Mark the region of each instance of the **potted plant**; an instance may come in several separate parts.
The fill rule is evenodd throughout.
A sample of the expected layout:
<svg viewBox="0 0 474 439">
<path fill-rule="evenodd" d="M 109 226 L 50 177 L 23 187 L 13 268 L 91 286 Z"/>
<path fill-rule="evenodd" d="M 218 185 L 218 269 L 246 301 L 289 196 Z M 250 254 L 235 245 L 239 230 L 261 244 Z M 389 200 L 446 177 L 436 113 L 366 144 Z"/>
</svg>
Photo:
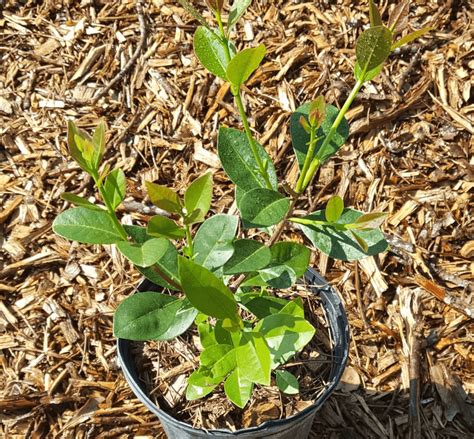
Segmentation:
<svg viewBox="0 0 474 439">
<path fill-rule="evenodd" d="M 320 166 L 338 151 L 348 137 L 349 127 L 345 115 L 361 87 L 379 73 L 390 52 L 428 31 L 423 29 L 395 41 L 399 23 L 406 13 L 408 3 L 404 2 L 395 8 L 386 27 L 375 5 L 370 1 L 370 27 L 360 35 L 356 45 L 355 86 L 340 110 L 320 97 L 299 107 L 290 118 L 291 137 L 299 169 L 299 177 L 294 187 L 279 183 L 275 167 L 270 157 L 251 132 L 242 100 L 242 87 L 265 57 L 265 45 L 238 51 L 230 39 L 231 31 L 251 0 L 237 0 L 232 3 L 225 27 L 222 16 L 225 0 L 207 0 L 219 27 L 214 28 L 185 0 L 178 0 L 200 23 L 194 35 L 194 48 L 197 58 L 209 71 L 229 84 L 242 120 L 244 131 L 224 126 L 219 128 L 217 150 L 224 170 L 236 188 L 235 195 L 240 217 L 226 214 L 209 215 L 212 196 L 212 173 L 205 173 L 193 181 L 182 195 L 163 185 L 147 181 L 146 188 L 151 202 L 167 214 L 152 217 L 146 227 L 122 225 L 115 212 L 125 196 L 126 180 L 123 171 L 100 165 L 105 149 L 105 126 L 102 122 L 90 137 L 70 120 L 68 126 L 68 151 L 83 170 L 91 176 L 103 202 L 103 207 L 71 193 L 62 194 L 63 198 L 77 206 L 62 213 L 54 220 L 53 229 L 58 235 L 87 244 L 113 244 L 150 282 L 142 284 L 140 293 L 131 295 L 118 306 L 114 316 L 114 335 L 121 340 L 170 340 L 194 328 L 198 332 L 202 349 L 198 366 L 187 378 L 186 399 L 200 399 L 222 386 L 229 400 L 240 409 L 247 405 L 255 385 L 268 386 L 274 381 L 283 393 L 298 392 L 298 379 L 282 366 L 304 349 L 316 331 L 305 316 L 304 305 L 301 297 L 283 298 L 277 291 L 290 288 L 306 273 L 313 283 L 316 275 L 308 270 L 311 249 L 299 243 L 280 239 L 288 224 L 296 225 L 316 248 L 329 256 L 344 260 L 355 260 L 384 251 L 388 246 L 379 228 L 386 215 L 380 212 L 364 213 L 345 207 L 342 199 L 336 195 L 330 199 L 325 209 L 302 216 L 295 214 L 295 208 Z M 307 437 L 317 405 L 295 419 L 294 426 L 255 429 L 241 434 L 245 437 Z M 201 437 L 205 432 L 188 428 L 164 414 L 163 421 L 169 437 Z M 339 303 L 333 304 L 330 325 L 348 337 Z M 338 346 L 345 351 L 336 378 L 340 377 L 348 353 L 342 337 Z M 134 389 L 142 398 L 143 393 L 129 369 L 125 368 Z M 257 238 L 250 239 L 247 234 L 248 229 L 258 230 Z M 227 437 L 221 431 L 217 437 Z"/>
</svg>

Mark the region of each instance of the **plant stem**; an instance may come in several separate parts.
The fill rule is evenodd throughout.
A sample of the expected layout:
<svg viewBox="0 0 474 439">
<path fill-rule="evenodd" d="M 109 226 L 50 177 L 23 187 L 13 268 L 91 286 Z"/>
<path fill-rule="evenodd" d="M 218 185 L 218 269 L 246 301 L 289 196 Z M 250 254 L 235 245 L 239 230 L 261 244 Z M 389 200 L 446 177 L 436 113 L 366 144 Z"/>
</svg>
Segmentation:
<svg viewBox="0 0 474 439">
<path fill-rule="evenodd" d="M 295 193 L 300 193 L 304 190 L 302 189 L 304 180 L 310 166 L 313 157 L 316 144 L 315 137 L 315 133 L 316 129 L 313 127 L 311 127 L 309 144 L 307 154 L 305 158 L 304 164 L 295 188 Z"/>
<path fill-rule="evenodd" d="M 237 105 L 247 138 L 253 154 L 259 168 L 260 173 L 263 178 L 268 189 L 273 189 L 267 172 L 260 156 L 258 152 L 256 144 L 251 132 L 241 97 L 240 90 L 238 90 L 238 93 L 234 95 L 235 101 Z"/>
<path fill-rule="evenodd" d="M 98 175 L 96 174 L 91 174 L 98 189 L 100 194 L 103 201 L 106 206 L 108 213 L 113 222 L 116 229 L 124 240 L 128 240 L 128 236 L 123 226 L 119 221 L 117 217 L 114 209 L 109 200 Z"/>
<path fill-rule="evenodd" d="M 332 139 L 344 117 L 362 86 L 364 82 L 361 78 L 356 83 L 349 96 L 343 106 L 339 112 L 337 117 L 333 123 L 328 134 L 324 140 L 319 151 L 323 151 Z M 303 192 L 307 187 L 311 181 L 320 163 L 316 157 L 312 162 L 308 171 L 304 178 L 302 188 Z"/>
<path fill-rule="evenodd" d="M 260 174 L 264 180 L 268 189 L 273 189 L 263 162 L 258 152 L 257 147 L 249 126 L 248 120 L 242 100 L 240 89 L 234 90 L 231 84 L 232 92 L 243 124 L 245 133 L 253 154 L 258 166 Z M 222 41 L 224 45 L 227 64 L 231 61 L 231 56 L 229 48 L 229 41 L 226 37 L 222 22 L 221 16 L 219 11 L 215 11 L 215 16 L 218 23 Z"/>
<path fill-rule="evenodd" d="M 189 224 L 187 224 L 185 225 L 186 233 L 187 247 L 188 247 L 190 254 L 190 256 L 192 256 L 194 251 L 193 248 L 193 243 L 191 231 L 191 228 Z"/>
</svg>

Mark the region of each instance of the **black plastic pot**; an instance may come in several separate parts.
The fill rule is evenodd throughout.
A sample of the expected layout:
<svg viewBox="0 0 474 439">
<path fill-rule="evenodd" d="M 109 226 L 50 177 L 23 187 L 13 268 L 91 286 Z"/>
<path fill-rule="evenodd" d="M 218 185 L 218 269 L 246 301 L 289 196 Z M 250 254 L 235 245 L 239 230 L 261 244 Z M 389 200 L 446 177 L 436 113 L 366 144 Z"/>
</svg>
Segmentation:
<svg viewBox="0 0 474 439">
<path fill-rule="evenodd" d="M 131 342 L 123 339 L 118 339 L 118 357 L 126 379 L 137 397 L 145 404 L 150 411 L 157 415 L 169 439 L 193 439 L 201 438 L 224 439 L 236 437 L 250 439 L 264 438 L 283 439 L 306 439 L 310 432 L 315 414 L 321 407 L 334 390 L 339 382 L 346 365 L 349 351 L 349 331 L 347 317 L 342 303 L 336 291 L 317 273 L 310 268 L 305 275 L 305 279 L 314 294 L 319 295 L 326 315 L 333 344 L 331 369 L 327 387 L 313 405 L 290 417 L 266 422 L 257 427 L 239 430 L 234 432 L 227 430 L 210 430 L 196 429 L 189 425 L 174 418 L 162 410 L 149 398 L 139 377 L 131 350 Z M 145 279 L 140 285 L 137 291 L 151 291 L 161 289 Z"/>
</svg>

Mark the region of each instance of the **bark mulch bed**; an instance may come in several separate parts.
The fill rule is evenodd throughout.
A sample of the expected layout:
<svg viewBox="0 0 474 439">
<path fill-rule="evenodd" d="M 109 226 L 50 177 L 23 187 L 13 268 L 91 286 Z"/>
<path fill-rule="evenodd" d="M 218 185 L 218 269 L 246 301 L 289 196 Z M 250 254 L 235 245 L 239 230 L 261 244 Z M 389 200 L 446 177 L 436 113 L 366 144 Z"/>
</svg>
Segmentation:
<svg viewBox="0 0 474 439">
<path fill-rule="evenodd" d="M 163 437 L 160 424 L 131 393 L 116 363 L 116 346 L 111 332 L 113 311 L 119 301 L 131 293 L 141 276 L 112 248 L 78 245 L 54 236 L 50 226 L 56 214 L 68 207 L 59 194 L 68 190 L 83 196 L 94 196 L 92 184 L 72 161 L 64 158 L 66 120 L 73 117 L 83 129 L 90 129 L 102 118 L 109 125 L 107 162 L 124 170 L 129 178 L 128 196 L 121 208 L 123 221 L 139 223 L 153 214 L 142 186 L 146 179 L 182 189 L 204 169 L 214 170 L 214 212 L 233 210 L 231 189 L 215 154 L 216 128 L 219 124 L 240 127 L 228 87 L 206 73 L 192 54 L 192 34 L 197 24 L 173 0 L 121 1 L 87 0 L 0 0 L 0 380 L 0 434 L 8 438 Z M 413 27 L 434 26 L 433 33 L 393 55 L 380 78 L 365 87 L 350 112 L 351 140 L 321 170 L 299 208 L 312 211 L 323 207 L 334 192 L 345 198 L 345 204 L 361 210 L 383 210 L 391 213 L 384 227 L 392 248 L 378 257 L 354 263 L 335 262 L 316 254 L 313 264 L 341 293 L 349 315 L 352 333 L 350 362 L 339 389 L 316 417 L 311 437 L 398 438 L 466 438 L 474 435 L 474 374 L 472 290 L 474 244 L 472 219 L 474 106 L 472 82 L 474 65 L 473 52 L 472 8 L 468 1 L 417 1 L 410 6 L 410 22 Z M 289 113 L 302 103 L 322 93 L 328 102 L 341 105 L 353 84 L 354 42 L 368 20 L 367 2 L 254 0 L 237 31 L 238 46 L 266 43 L 268 53 L 245 93 L 246 104 L 251 110 L 251 124 L 283 174 L 291 181 L 297 176 L 288 131 Z M 384 13 L 397 2 L 381 1 Z M 288 238 L 303 239 L 289 231 Z"/>
</svg>

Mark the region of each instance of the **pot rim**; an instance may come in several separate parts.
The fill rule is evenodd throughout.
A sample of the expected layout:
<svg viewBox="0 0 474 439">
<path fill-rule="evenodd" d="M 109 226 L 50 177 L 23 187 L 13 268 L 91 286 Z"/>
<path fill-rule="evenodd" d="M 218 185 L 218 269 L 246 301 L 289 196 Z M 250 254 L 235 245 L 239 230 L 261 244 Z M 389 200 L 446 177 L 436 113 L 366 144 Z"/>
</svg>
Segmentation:
<svg viewBox="0 0 474 439">
<path fill-rule="evenodd" d="M 304 278 L 312 292 L 320 296 L 322 300 L 322 306 L 329 324 L 328 328 L 331 336 L 332 348 L 332 363 L 329 383 L 322 394 L 308 407 L 301 411 L 286 418 L 266 421 L 258 426 L 233 431 L 226 429 L 211 429 L 195 428 L 183 421 L 178 420 L 155 404 L 141 386 L 137 378 L 134 364 L 130 360 L 128 353 L 132 341 L 123 339 L 117 339 L 117 355 L 126 380 L 134 393 L 143 404 L 156 415 L 188 431 L 204 432 L 214 434 L 230 434 L 237 435 L 263 431 L 271 426 L 283 426 L 304 417 L 310 413 L 318 410 L 333 392 L 339 383 L 346 366 L 349 354 L 349 327 L 346 313 L 342 302 L 336 290 L 324 280 L 322 276 L 309 266 Z M 162 288 L 145 279 L 139 284 L 138 291 L 150 290 L 150 284 L 158 288 Z"/>
</svg>

